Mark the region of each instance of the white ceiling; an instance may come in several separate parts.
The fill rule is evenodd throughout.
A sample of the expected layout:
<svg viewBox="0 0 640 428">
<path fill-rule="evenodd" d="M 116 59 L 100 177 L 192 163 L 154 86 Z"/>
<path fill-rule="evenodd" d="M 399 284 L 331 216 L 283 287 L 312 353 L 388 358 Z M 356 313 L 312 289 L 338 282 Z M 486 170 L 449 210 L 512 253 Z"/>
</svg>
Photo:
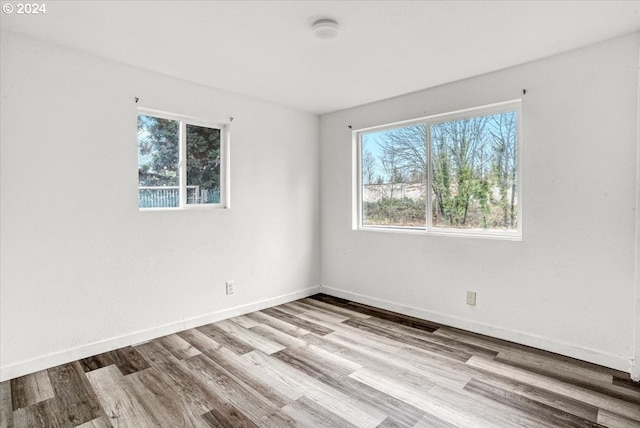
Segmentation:
<svg viewBox="0 0 640 428">
<path fill-rule="evenodd" d="M 45 15 L 31 16 L 2 13 L 1 29 L 23 34 L 75 49 L 212 87 L 219 88 L 320 114 L 399 95 L 519 64 L 640 30 L 640 1 L 254 1 L 68 1 L 48 0 Z M 332 40 L 317 40 L 312 37 L 310 24 L 319 18 L 333 18 L 340 23 L 340 35 Z"/>
</svg>

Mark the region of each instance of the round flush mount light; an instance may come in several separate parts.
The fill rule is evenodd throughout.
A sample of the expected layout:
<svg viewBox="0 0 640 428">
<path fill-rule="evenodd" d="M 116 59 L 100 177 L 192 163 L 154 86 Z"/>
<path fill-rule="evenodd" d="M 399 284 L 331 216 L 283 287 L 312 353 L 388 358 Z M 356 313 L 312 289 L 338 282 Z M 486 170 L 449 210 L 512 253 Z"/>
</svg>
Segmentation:
<svg viewBox="0 0 640 428">
<path fill-rule="evenodd" d="M 316 38 L 321 39 L 330 39 L 335 38 L 338 34 L 339 27 L 338 23 L 334 19 L 324 19 L 316 20 L 312 25 L 313 34 Z"/>
</svg>

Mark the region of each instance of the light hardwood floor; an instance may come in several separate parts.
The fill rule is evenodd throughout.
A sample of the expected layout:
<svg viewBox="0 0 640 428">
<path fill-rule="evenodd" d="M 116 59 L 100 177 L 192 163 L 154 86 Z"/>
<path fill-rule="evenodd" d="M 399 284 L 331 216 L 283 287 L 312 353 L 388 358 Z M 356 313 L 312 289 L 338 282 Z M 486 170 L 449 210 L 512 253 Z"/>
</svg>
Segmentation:
<svg viewBox="0 0 640 428">
<path fill-rule="evenodd" d="M 627 374 L 558 355 L 400 315 L 324 295 L 319 295 L 124 348 L 0 383 L 0 427 L 288 427 L 530 427 L 640 427 L 640 385 L 630 381 Z"/>
</svg>

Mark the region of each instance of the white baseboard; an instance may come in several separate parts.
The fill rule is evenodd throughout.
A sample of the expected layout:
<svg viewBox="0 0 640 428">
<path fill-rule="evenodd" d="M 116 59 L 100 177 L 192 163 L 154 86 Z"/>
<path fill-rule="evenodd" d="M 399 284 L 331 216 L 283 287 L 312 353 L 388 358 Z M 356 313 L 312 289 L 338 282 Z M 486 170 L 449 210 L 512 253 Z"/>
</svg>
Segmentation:
<svg viewBox="0 0 640 428">
<path fill-rule="evenodd" d="M 8 365 L 0 367 L 0 382 L 84 358 L 96 355 L 116 349 L 137 344 L 160 337 L 222 320 L 271 307 L 320 293 L 320 286 L 315 286 L 287 294 L 218 311 L 192 318 L 100 341 Z"/>
<path fill-rule="evenodd" d="M 449 326 L 505 340 L 571 357 L 629 373 L 631 370 L 630 361 L 619 356 L 578 346 L 573 344 L 502 327 L 448 315 L 441 313 L 409 306 L 381 299 L 374 298 L 340 289 L 321 285 L 320 291 L 325 294 L 380 308 Z"/>
<path fill-rule="evenodd" d="M 638 260 L 636 278 L 636 301 L 635 310 L 634 337 L 633 349 L 634 355 L 631 364 L 631 369 L 630 374 L 633 381 L 640 382 L 640 252 L 638 252 Z M 638 232 L 639 239 L 640 237 L 640 229 Z M 640 240 L 638 249 L 640 250 Z M 638 177 L 640 181 L 640 173 Z M 638 223 L 640 226 L 640 221 Z"/>
</svg>

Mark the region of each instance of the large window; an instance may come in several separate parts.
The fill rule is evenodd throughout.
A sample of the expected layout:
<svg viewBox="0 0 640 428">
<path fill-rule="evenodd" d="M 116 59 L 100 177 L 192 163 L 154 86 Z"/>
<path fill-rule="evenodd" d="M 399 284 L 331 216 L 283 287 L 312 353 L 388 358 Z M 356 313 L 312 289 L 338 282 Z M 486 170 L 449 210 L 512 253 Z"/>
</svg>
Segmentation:
<svg viewBox="0 0 640 428">
<path fill-rule="evenodd" d="M 357 227 L 364 229 L 414 230 L 438 233 L 516 238 L 521 237 L 520 145 L 520 102 L 510 102 L 466 111 L 429 117 L 402 123 L 356 131 L 357 157 Z"/>
<path fill-rule="evenodd" d="M 225 206 L 225 155 L 226 127 L 221 125 L 210 125 L 196 124 L 192 121 L 167 115 L 140 111 L 138 115 L 138 180 L 139 208 L 177 208 L 189 206 Z"/>
</svg>

